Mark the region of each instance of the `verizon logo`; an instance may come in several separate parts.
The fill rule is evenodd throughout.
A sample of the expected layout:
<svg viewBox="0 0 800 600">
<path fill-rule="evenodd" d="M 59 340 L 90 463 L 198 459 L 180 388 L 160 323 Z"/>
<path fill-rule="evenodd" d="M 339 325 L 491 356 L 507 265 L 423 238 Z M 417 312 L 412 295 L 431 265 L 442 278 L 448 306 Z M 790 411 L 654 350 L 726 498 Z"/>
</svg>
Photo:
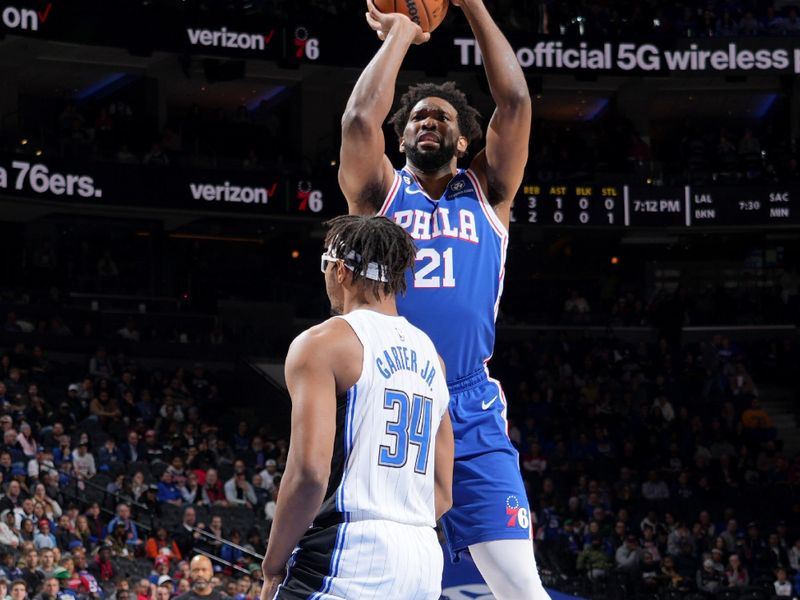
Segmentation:
<svg viewBox="0 0 800 600">
<path fill-rule="evenodd" d="M 222 185 L 218 185 L 198 183 L 190 183 L 189 186 L 192 197 L 196 200 L 204 200 L 210 202 L 218 201 L 227 202 L 237 202 L 249 204 L 262 204 L 266 205 L 270 196 L 274 194 L 277 188 L 277 183 L 273 184 L 271 188 L 258 188 L 242 186 L 233 186 L 227 181 Z"/>
<path fill-rule="evenodd" d="M 219 30 L 199 29 L 187 28 L 187 33 L 191 44 L 209 47 L 213 47 L 248 50 L 264 50 L 271 40 L 274 34 L 274 29 L 267 34 L 260 34 L 242 33 L 229 31 L 224 27 Z"/>
</svg>

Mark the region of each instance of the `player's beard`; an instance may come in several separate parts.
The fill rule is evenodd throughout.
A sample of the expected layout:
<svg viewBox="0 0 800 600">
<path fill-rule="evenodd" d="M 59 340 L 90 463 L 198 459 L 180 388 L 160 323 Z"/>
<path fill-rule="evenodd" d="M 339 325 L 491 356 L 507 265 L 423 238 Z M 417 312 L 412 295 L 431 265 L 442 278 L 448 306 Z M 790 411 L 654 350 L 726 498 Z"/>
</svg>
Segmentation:
<svg viewBox="0 0 800 600">
<path fill-rule="evenodd" d="M 406 146 L 405 151 L 410 163 L 424 172 L 429 172 L 436 171 L 449 163 L 456 154 L 455 142 L 443 138 L 435 150 L 426 151 L 420 150 L 418 143 L 412 145 Z"/>
</svg>

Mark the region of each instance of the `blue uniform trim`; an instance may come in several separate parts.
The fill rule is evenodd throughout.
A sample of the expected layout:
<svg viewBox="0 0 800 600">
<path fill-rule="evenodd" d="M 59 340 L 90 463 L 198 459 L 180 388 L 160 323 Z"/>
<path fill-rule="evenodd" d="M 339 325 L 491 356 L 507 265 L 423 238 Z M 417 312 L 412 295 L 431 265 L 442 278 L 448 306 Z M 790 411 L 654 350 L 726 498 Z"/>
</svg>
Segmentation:
<svg viewBox="0 0 800 600">
<path fill-rule="evenodd" d="M 345 423 L 344 440 L 345 446 L 343 463 L 344 463 L 342 479 L 336 494 L 336 508 L 341 513 L 345 513 L 344 502 L 344 486 L 347 473 L 347 461 L 353 446 L 353 429 L 352 420 L 353 422 L 354 409 L 357 397 L 357 385 L 353 385 L 347 392 L 347 405 Z"/>
<path fill-rule="evenodd" d="M 330 591 L 333 583 L 333 579 L 338 576 L 342 551 L 345 543 L 346 531 L 347 524 L 346 522 L 338 526 L 335 545 L 331 560 L 331 574 L 324 577 L 322 589 L 310 596 L 309 600 L 319 600 Z"/>
<path fill-rule="evenodd" d="M 331 559 L 330 574 L 324 577 L 322 589 L 311 596 L 309 600 L 318 600 L 330 591 L 334 578 L 338 576 L 340 568 L 341 555 L 345 544 L 347 524 L 349 520 L 349 516 L 344 507 L 344 486 L 347 473 L 347 461 L 353 446 L 353 421 L 354 409 L 357 398 L 357 385 L 353 385 L 346 393 L 347 403 L 344 437 L 345 444 L 344 459 L 344 466 L 342 478 L 336 497 L 336 506 L 338 511 L 342 513 L 343 523 L 338 526 L 335 544 Z"/>
</svg>

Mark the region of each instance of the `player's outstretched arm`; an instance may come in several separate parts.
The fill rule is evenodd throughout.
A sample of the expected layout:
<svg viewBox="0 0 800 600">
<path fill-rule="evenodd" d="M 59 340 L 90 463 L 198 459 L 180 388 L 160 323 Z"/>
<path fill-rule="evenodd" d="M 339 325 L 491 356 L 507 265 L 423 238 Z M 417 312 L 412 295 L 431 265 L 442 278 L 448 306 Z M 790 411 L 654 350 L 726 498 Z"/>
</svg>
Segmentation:
<svg viewBox="0 0 800 600">
<path fill-rule="evenodd" d="M 454 455 L 454 442 L 452 425 L 449 413 L 446 411 L 441 421 L 436 435 L 435 462 L 435 511 L 437 520 L 451 508 L 453 500 L 452 491 Z"/>
<path fill-rule="evenodd" d="M 530 97 L 526 80 L 512 47 L 493 20 L 482 0 L 450 0 L 455 5 L 460 6 L 465 14 L 482 53 L 488 82 L 496 108 L 488 126 L 485 149 L 475 157 L 472 166 L 486 185 L 489 200 L 506 226 L 509 221 L 511 203 L 522 181 L 527 158 L 532 114 Z"/>
<path fill-rule="evenodd" d="M 383 44 L 359 78 L 347 104 L 342 120 L 342 142 L 340 153 L 339 183 L 347 201 L 350 214 L 375 214 L 388 191 L 394 175 L 392 166 L 385 154 L 385 141 L 381 127 L 392 107 L 397 76 L 409 46 L 427 41 L 429 34 L 425 33 L 406 16 L 398 13 L 385 14 L 378 11 L 371 0 L 367 0 L 367 22 L 377 33 Z"/>
<path fill-rule="evenodd" d="M 285 362 L 285 379 L 292 403 L 291 440 L 286 466 L 266 554 L 262 566 L 265 578 L 265 587 L 279 579 L 295 546 L 313 521 L 322 503 L 328 482 L 335 435 L 336 413 L 336 379 L 330 357 L 330 340 L 320 328 L 301 334 L 291 345 Z"/>
</svg>

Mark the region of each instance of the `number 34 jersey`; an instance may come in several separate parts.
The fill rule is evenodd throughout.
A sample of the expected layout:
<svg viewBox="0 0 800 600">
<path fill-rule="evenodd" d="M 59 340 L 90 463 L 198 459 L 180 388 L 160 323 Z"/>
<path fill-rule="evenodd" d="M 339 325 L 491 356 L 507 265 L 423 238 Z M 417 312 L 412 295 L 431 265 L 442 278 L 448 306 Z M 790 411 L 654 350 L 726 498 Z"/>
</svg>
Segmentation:
<svg viewBox="0 0 800 600">
<path fill-rule="evenodd" d="M 417 526 L 435 527 L 434 469 L 436 433 L 449 404 L 449 394 L 436 349 L 428 336 L 404 318 L 362 309 L 337 317 L 346 320 L 363 345 L 363 363 L 360 378 L 344 397 L 337 399 L 337 429 L 328 492 L 314 525 L 323 527 L 331 523 L 376 519 Z"/>
<path fill-rule="evenodd" d="M 407 295 L 398 298 L 398 312 L 430 336 L 445 362 L 448 381 L 453 382 L 484 368 L 493 351 L 495 336 L 495 322 L 503 285 L 504 269 L 508 237 L 506 230 L 485 197 L 473 172 L 469 170 L 459 170 L 439 199 L 430 199 L 411 171 L 404 169 L 396 172 L 392 187 L 379 213 L 392 219 L 410 233 L 418 248 L 414 272 L 408 275 Z"/>
</svg>

